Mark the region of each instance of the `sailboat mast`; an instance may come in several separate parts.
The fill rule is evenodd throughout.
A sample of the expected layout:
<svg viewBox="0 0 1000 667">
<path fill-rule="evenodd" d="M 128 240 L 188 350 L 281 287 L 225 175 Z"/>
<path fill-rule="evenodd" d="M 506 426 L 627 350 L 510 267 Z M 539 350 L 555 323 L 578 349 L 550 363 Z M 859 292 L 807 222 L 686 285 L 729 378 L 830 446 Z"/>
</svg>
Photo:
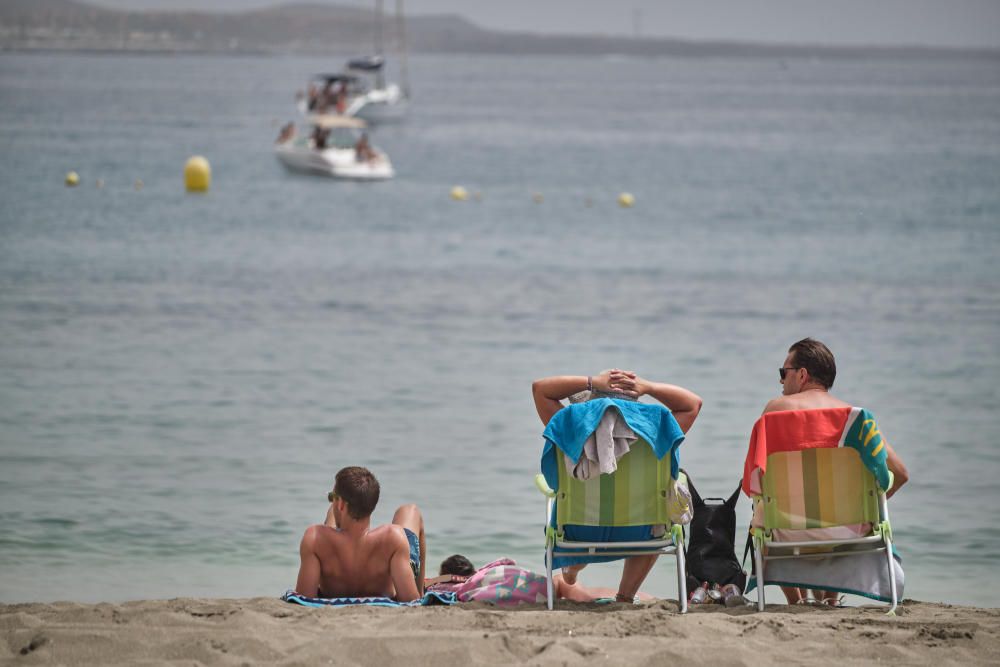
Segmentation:
<svg viewBox="0 0 1000 667">
<path fill-rule="evenodd" d="M 377 56 L 383 57 L 383 0 L 376 0 L 375 23 L 375 48 Z M 376 87 L 380 89 L 385 89 L 384 66 L 378 69 L 376 73 Z"/>
<path fill-rule="evenodd" d="M 408 78 L 408 72 L 407 47 L 403 4 L 403 0 L 396 0 L 396 9 L 397 29 L 399 37 L 402 89 L 405 97 L 410 98 L 410 90 Z"/>
</svg>

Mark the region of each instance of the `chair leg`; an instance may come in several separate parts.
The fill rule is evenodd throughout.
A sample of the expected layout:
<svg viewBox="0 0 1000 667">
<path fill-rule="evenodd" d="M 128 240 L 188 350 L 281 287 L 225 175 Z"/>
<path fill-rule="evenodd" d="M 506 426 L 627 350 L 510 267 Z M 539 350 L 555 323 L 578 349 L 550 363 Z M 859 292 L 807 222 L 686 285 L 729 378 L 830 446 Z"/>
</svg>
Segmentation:
<svg viewBox="0 0 1000 667">
<path fill-rule="evenodd" d="M 553 559 L 553 546 L 550 538 L 547 544 L 546 549 L 546 565 L 547 595 L 547 609 L 552 611 L 553 607 L 554 596 L 553 583 L 553 569 L 552 565 Z"/>
<path fill-rule="evenodd" d="M 678 590 L 680 614 L 685 614 L 688 610 L 688 606 L 686 584 L 686 564 L 683 544 L 676 546 L 676 555 Z"/>
<path fill-rule="evenodd" d="M 892 601 L 891 606 L 887 614 L 894 616 L 897 605 L 897 591 L 895 577 L 895 566 L 892 551 L 891 539 L 884 538 L 886 549 L 890 582 L 890 588 Z"/>
<path fill-rule="evenodd" d="M 764 561 L 762 553 L 762 540 L 758 540 L 755 536 L 753 543 L 755 552 L 754 556 L 756 569 L 758 596 L 758 611 L 764 611 L 765 607 L 764 584 Z"/>
</svg>

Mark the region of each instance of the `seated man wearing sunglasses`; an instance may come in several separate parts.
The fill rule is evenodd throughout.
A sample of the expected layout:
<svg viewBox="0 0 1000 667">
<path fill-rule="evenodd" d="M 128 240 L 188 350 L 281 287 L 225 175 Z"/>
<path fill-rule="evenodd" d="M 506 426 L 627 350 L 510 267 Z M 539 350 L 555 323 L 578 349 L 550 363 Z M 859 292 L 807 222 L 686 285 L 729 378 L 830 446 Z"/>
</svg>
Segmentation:
<svg viewBox="0 0 1000 667">
<path fill-rule="evenodd" d="M 782 395 L 768 402 L 762 414 L 781 411 L 807 410 L 829 408 L 848 408 L 852 406 L 829 393 L 836 376 L 836 367 L 834 355 L 825 344 L 809 337 L 792 344 L 779 372 L 780 380 L 783 387 Z M 893 496 L 908 479 L 908 471 L 900 458 L 885 440 L 886 464 L 894 476 L 894 484 L 886 494 L 887 498 Z M 781 587 L 790 605 L 806 598 L 805 589 Z M 834 600 L 837 594 L 826 591 L 813 591 L 819 601 Z"/>
<path fill-rule="evenodd" d="M 370 528 L 370 519 L 379 498 L 380 489 L 378 481 L 370 471 L 361 467 L 345 467 L 336 474 L 334 489 L 328 495 L 330 505 L 324 525 L 311 525 L 305 532 L 300 545 L 300 567 L 295 592 L 308 597 L 390 597 L 402 602 L 419 599 L 423 592 L 426 549 L 423 518 L 416 505 L 403 505 L 397 509 L 390 524 Z"/>
</svg>

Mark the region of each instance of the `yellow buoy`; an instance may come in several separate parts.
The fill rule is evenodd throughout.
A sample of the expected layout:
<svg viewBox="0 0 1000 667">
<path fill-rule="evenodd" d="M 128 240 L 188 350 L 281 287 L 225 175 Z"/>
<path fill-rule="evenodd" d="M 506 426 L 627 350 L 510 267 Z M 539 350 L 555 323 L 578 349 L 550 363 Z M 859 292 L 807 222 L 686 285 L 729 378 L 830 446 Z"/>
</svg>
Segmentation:
<svg viewBox="0 0 1000 667">
<path fill-rule="evenodd" d="M 208 160 L 201 156 L 193 156 L 187 160 L 184 169 L 184 177 L 186 189 L 190 192 L 204 192 L 208 191 L 211 181 L 211 170 Z"/>
<path fill-rule="evenodd" d="M 143 181 L 142 180 L 137 178 L 134 183 L 134 187 L 137 191 L 142 189 L 144 185 Z"/>
<path fill-rule="evenodd" d="M 69 187 L 73 187 L 77 186 L 79 182 L 79 176 L 75 171 L 71 171 L 66 174 L 65 179 L 65 185 Z"/>
<path fill-rule="evenodd" d="M 618 197 L 618 203 L 621 207 L 625 208 L 629 208 L 633 206 L 635 202 L 634 196 L 630 193 L 626 192 L 622 192 Z"/>
<path fill-rule="evenodd" d="M 544 200 L 544 196 L 539 192 L 535 192 L 532 196 L 533 202 L 541 204 Z"/>
<path fill-rule="evenodd" d="M 455 186 L 451 189 L 450 194 L 451 198 L 456 201 L 463 201 L 467 200 L 469 195 L 467 191 L 464 187 L 460 186 Z"/>
</svg>

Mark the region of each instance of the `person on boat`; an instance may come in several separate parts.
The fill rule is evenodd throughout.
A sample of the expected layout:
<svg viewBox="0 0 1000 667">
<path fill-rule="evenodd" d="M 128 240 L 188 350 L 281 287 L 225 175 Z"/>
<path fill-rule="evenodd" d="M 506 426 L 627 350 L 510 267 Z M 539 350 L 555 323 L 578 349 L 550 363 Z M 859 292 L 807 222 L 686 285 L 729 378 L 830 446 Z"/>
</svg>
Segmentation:
<svg viewBox="0 0 1000 667">
<path fill-rule="evenodd" d="M 782 395 L 769 401 L 761 414 L 783 411 L 792 411 L 831 408 L 850 408 L 849 404 L 833 396 L 829 391 L 832 387 L 836 376 L 836 367 L 834 355 L 826 345 L 812 338 L 806 338 L 793 344 L 790 348 L 779 371 Z M 889 444 L 883 440 L 887 452 L 886 465 L 893 474 L 895 483 L 885 496 L 891 498 L 910 477 L 905 465 Z M 789 604 L 795 604 L 808 599 L 807 589 L 782 586 L 783 591 Z M 816 600 L 830 604 L 837 600 L 836 592 L 815 590 L 813 594 Z"/>
<path fill-rule="evenodd" d="M 561 401 L 582 392 L 597 393 L 610 397 L 619 397 L 629 400 L 635 400 L 644 395 L 649 395 L 670 409 L 682 432 L 687 433 L 700 412 L 702 400 L 697 394 L 680 386 L 648 381 L 638 376 L 635 372 L 612 369 L 595 376 L 556 376 L 536 380 L 532 385 L 532 392 L 536 410 L 543 424 L 547 425 L 554 415 L 564 407 Z M 616 599 L 620 601 L 631 601 L 655 563 L 657 555 L 645 556 L 634 556 L 626 558 Z M 562 580 L 571 586 L 576 584 L 577 574 L 585 565 L 581 564 L 562 568 Z"/>
<path fill-rule="evenodd" d="M 321 114 L 326 112 L 327 109 L 335 103 L 335 98 L 333 90 L 334 81 L 327 81 L 320 92 L 318 93 L 316 103 L 316 112 Z"/>
<path fill-rule="evenodd" d="M 395 512 L 391 523 L 371 528 L 371 515 L 379 499 L 380 487 L 374 475 L 363 467 L 351 466 L 337 471 L 333 490 L 328 493 L 329 506 L 325 522 L 307 527 L 300 544 L 300 566 L 295 590 L 298 594 L 309 597 L 390 597 L 400 601 L 415 601 L 422 595 L 425 570 L 426 543 L 423 516 L 415 504 L 401 505 Z"/>
<path fill-rule="evenodd" d="M 293 122 L 288 122 L 282 127 L 276 140 L 276 143 L 281 144 L 286 143 L 294 138 L 296 134 L 296 129 Z"/>
<path fill-rule="evenodd" d="M 344 114 L 347 106 L 347 82 L 345 81 L 340 83 L 340 85 L 336 95 L 336 100 L 335 107 L 338 114 Z"/>
<path fill-rule="evenodd" d="M 329 130 L 316 126 L 313 132 L 312 137 L 315 149 L 318 150 L 324 150 L 326 147 L 327 141 L 329 134 Z"/>
<path fill-rule="evenodd" d="M 356 160 L 359 162 L 371 162 L 377 159 L 377 154 L 371 146 L 369 142 L 367 133 L 363 131 L 355 146 Z"/>
</svg>

